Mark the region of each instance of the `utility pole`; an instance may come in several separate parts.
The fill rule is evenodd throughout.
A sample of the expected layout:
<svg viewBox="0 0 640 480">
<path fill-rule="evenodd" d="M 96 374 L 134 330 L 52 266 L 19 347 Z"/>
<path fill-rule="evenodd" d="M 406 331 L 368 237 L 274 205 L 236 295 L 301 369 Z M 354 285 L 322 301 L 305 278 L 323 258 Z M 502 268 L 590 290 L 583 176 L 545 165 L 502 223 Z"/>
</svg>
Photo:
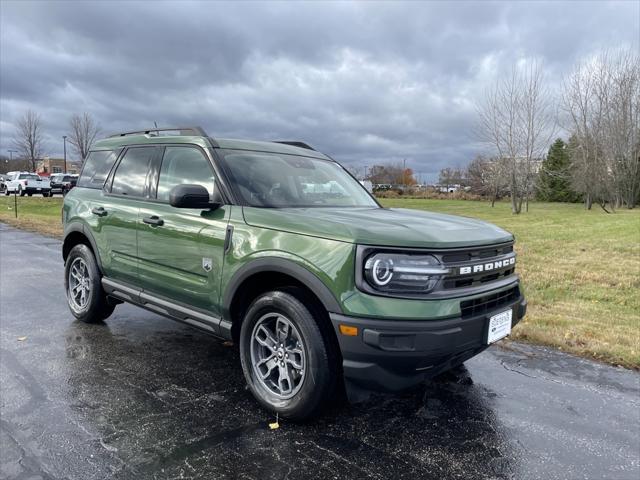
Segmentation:
<svg viewBox="0 0 640 480">
<path fill-rule="evenodd" d="M 367 172 L 368 166 L 366 165 L 364 165 L 364 180 L 368 179 L 367 178 Z"/>
<path fill-rule="evenodd" d="M 403 173 L 402 177 L 403 181 L 403 186 L 406 187 L 406 159 L 403 159 Z"/>
<path fill-rule="evenodd" d="M 17 195 L 17 189 L 14 189 L 14 214 L 16 219 L 18 218 L 18 214 Z M 8 150 L 9 154 L 10 152 L 10 160 L 12 164 L 13 157 L 13 153 L 17 153 L 17 150 L 9 149 Z M 5 188 L 9 188 L 6 185 L 5 186 Z M 7 193 L 8 195 L 8 190 Z"/>
<path fill-rule="evenodd" d="M 66 175 L 67 171 L 67 166 L 66 147 L 66 140 L 67 136 L 65 135 L 63 135 L 63 140 L 64 158 L 64 172 Z"/>
<path fill-rule="evenodd" d="M 13 168 L 13 161 L 12 163 L 13 157 L 13 153 L 15 153 L 18 151 L 16 150 L 10 149 L 6 150 L 9 152 L 10 156 L 10 160 L 6 160 L 6 157 L 5 159 L 5 163 L 9 163 L 11 164 L 6 167 L 9 169 Z"/>
</svg>

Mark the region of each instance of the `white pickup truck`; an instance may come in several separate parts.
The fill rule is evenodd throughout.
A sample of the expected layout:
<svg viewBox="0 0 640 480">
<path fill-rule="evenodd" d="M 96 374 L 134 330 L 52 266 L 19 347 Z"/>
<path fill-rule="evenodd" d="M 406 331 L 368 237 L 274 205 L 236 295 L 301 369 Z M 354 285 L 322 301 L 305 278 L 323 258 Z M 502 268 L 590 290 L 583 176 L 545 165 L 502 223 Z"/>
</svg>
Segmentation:
<svg viewBox="0 0 640 480">
<path fill-rule="evenodd" d="M 34 173 L 24 172 L 8 172 L 9 179 L 5 183 L 5 196 L 15 192 L 21 196 L 27 195 L 31 196 L 35 193 L 40 193 L 45 197 L 50 196 L 51 190 L 50 181 Z"/>
</svg>

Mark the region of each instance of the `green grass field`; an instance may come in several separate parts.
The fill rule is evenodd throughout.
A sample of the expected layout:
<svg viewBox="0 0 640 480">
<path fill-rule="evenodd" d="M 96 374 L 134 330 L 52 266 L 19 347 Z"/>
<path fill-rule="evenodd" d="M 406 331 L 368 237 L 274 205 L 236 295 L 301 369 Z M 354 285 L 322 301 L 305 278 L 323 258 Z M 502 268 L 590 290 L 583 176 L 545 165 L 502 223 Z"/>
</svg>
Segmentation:
<svg viewBox="0 0 640 480">
<path fill-rule="evenodd" d="M 496 224 L 514 233 L 517 239 L 518 270 L 522 277 L 529 302 L 528 316 L 514 330 L 512 338 L 552 346 L 578 354 L 633 368 L 640 369 L 640 210 L 620 210 L 613 214 L 607 214 L 597 207 L 588 212 L 579 204 L 532 203 L 529 213 L 513 216 L 507 203 L 499 203 L 493 208 L 485 202 L 414 199 L 382 199 L 384 206 L 429 210 L 483 219 Z M 0 201 L 0 220 L 24 228 L 59 237 L 62 231 L 60 221 L 61 198 L 19 198 L 19 220 L 14 220 L 13 197 L 1 196 Z"/>
<path fill-rule="evenodd" d="M 36 197 L 17 197 L 18 209 L 18 218 L 15 218 L 14 199 L 13 195 L 8 196 L 0 195 L 0 221 L 5 222 L 14 226 L 28 230 L 35 231 L 51 236 L 60 237 L 62 233 L 61 217 L 62 197 L 60 196 L 50 198 Z"/>
</svg>

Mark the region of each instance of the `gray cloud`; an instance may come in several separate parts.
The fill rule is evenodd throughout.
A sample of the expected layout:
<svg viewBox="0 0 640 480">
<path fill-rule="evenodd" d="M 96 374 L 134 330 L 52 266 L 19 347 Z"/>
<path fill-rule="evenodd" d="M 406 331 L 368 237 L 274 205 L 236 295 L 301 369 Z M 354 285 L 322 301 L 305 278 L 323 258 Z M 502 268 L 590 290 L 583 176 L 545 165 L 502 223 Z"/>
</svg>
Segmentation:
<svg viewBox="0 0 640 480">
<path fill-rule="evenodd" d="M 445 165 L 466 164 L 481 148 L 472 134 L 475 117 L 475 103 L 498 74 L 518 60 L 535 57 L 544 60 L 548 80 L 555 86 L 576 61 L 604 48 L 638 47 L 640 8 L 639 2 L 414 2 L 406 3 L 268 2 L 166 2 L 3 1 L 0 12 L 0 148 L 4 154 L 10 143 L 15 121 L 28 107 L 42 113 L 47 133 L 47 152 L 58 156 L 70 114 L 89 110 L 107 132 L 159 124 L 201 124 L 211 135 L 267 139 L 304 139 L 347 164 L 370 165 L 379 161 L 407 159 L 408 165 L 429 177 Z"/>
</svg>

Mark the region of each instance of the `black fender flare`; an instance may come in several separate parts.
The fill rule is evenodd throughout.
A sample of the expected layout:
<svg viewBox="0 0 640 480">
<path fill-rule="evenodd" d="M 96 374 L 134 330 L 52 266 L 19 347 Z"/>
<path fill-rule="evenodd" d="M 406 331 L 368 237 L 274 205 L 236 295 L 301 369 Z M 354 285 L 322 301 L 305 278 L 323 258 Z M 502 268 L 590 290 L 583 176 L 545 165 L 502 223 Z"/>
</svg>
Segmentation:
<svg viewBox="0 0 640 480">
<path fill-rule="evenodd" d="M 311 290 L 318 298 L 328 312 L 335 313 L 343 313 L 339 303 L 329 288 L 319 279 L 317 275 L 294 261 L 278 257 L 261 257 L 246 264 L 236 271 L 227 285 L 223 295 L 222 310 L 225 318 L 230 319 L 230 307 L 240 285 L 247 279 L 255 274 L 263 272 L 275 272 L 285 274 L 291 276 Z"/>
<path fill-rule="evenodd" d="M 79 233 L 88 239 L 96 259 L 100 273 L 104 275 L 99 251 L 96 244 L 95 240 L 92 235 L 89 228 L 86 227 L 84 223 L 80 222 L 73 222 L 68 225 L 64 228 L 63 249 L 63 260 L 67 260 L 64 257 L 64 246 L 67 242 L 67 238 L 73 233 Z"/>
</svg>

